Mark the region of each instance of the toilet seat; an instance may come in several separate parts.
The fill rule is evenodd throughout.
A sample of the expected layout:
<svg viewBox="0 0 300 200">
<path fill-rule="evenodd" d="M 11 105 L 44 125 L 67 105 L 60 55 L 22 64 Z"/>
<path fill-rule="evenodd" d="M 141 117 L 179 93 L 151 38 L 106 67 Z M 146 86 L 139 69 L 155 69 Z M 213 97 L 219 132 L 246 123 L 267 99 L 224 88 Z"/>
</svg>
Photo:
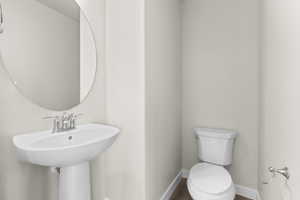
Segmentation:
<svg viewBox="0 0 300 200">
<path fill-rule="evenodd" d="M 233 200 L 235 195 L 235 190 L 233 182 L 231 177 L 227 170 L 222 167 L 206 163 L 199 163 L 190 170 L 190 174 L 188 180 L 188 189 L 194 200 Z"/>
</svg>

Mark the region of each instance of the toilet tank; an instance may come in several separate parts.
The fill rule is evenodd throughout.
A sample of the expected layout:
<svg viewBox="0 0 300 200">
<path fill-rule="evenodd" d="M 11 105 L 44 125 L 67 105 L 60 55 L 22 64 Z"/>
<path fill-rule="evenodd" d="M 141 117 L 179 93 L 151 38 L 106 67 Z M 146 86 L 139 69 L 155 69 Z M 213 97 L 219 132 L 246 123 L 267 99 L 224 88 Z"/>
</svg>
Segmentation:
<svg viewBox="0 0 300 200">
<path fill-rule="evenodd" d="M 198 155 L 200 160 L 206 162 L 218 165 L 225 166 L 232 164 L 233 150 L 234 142 L 237 135 L 237 132 L 229 130 L 220 129 L 200 128 L 195 128 L 194 131 L 197 137 L 198 143 Z"/>
</svg>

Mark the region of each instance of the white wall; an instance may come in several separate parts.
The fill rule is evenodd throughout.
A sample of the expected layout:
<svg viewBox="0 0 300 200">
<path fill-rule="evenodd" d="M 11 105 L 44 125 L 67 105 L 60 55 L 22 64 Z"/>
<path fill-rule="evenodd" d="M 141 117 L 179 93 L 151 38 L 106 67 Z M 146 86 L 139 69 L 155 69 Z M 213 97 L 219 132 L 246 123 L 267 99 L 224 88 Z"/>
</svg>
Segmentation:
<svg viewBox="0 0 300 200">
<path fill-rule="evenodd" d="M 73 66 L 80 66 L 80 37 L 79 22 L 56 11 L 34 0 L 3 0 L 2 3 L 5 14 L 5 32 L 0 36 L 1 54 L 6 67 L 20 90 L 37 104 L 46 106 L 48 108 L 53 108 L 60 110 L 71 107 L 78 104 L 80 101 L 79 79 L 80 74 L 80 69 Z M 68 81 L 65 80 L 68 76 Z"/>
<path fill-rule="evenodd" d="M 146 180 L 146 149 L 145 126 L 145 53 L 144 35 L 145 33 L 144 27 L 145 23 L 144 1 L 138 0 L 132 0 L 128 1 L 120 0 L 110 0 L 106 2 L 106 51 L 106 105 L 107 123 L 116 125 L 121 128 L 121 133 L 118 139 L 105 156 L 105 195 L 111 200 L 142 200 L 146 199 L 146 188 L 145 184 Z"/>
<path fill-rule="evenodd" d="M 195 136 L 193 135 L 192 128 L 197 127 L 211 127 L 233 129 L 239 132 L 234 153 L 234 163 L 230 170 L 232 174 L 235 183 L 254 188 L 257 188 L 258 126 L 258 77 L 259 73 L 258 62 L 258 0 L 229 0 L 225 1 L 213 0 L 184 0 L 183 17 L 183 124 L 183 133 L 182 137 L 183 143 L 183 167 L 188 169 L 198 162 L 197 153 L 197 145 Z"/>
<path fill-rule="evenodd" d="M 11 140 L 14 135 L 20 134 L 25 132 L 49 129 L 51 128 L 52 123 L 42 120 L 42 117 L 53 114 L 53 112 L 43 109 L 33 104 L 21 95 L 12 84 L 1 66 L 0 69 L 0 113 L 1 111 L 0 120 L 0 200 L 57 200 L 56 191 L 56 178 L 54 174 L 51 174 L 47 168 L 35 166 L 28 164 L 19 162 L 16 157 L 15 151 Z M 99 59 L 98 71 L 95 86 L 91 94 L 85 102 L 70 111 L 84 113 L 84 117 L 79 120 L 80 123 L 95 122 L 105 122 L 105 103 L 104 98 L 105 94 L 104 85 L 104 78 L 102 53 L 99 53 L 98 57 Z M 99 52 L 103 51 L 104 36 L 103 27 L 104 12 L 100 12 L 104 8 L 102 5 L 103 1 L 95 0 L 89 0 L 90 7 L 86 9 L 89 18 L 96 33 L 96 39 Z M 93 194 L 95 199 L 101 199 L 101 188 L 102 182 L 101 157 L 92 163 Z M 85 0 L 81 0 L 83 3 Z"/>
<path fill-rule="evenodd" d="M 181 125 L 179 121 L 180 85 L 180 59 L 178 46 L 180 34 L 178 30 L 178 4 L 169 0 L 160 1 L 148 0 L 145 8 L 144 1 L 136 0 L 127 1 L 115 0 L 105 1 L 91 0 L 78 0 L 84 8 L 96 34 L 99 65 L 95 87 L 86 102 L 71 111 L 85 113 L 81 123 L 98 122 L 113 124 L 121 128 L 122 132 L 115 144 L 102 156 L 92 163 L 93 198 L 99 200 L 108 197 L 112 200 L 157 200 L 181 167 L 179 130 Z M 240 132 L 235 151 L 235 161 L 231 170 L 236 183 L 251 187 L 257 188 L 258 77 L 258 40 L 257 31 L 258 1 L 234 0 L 225 1 L 209 0 L 184 0 L 183 25 L 183 69 L 182 73 L 183 95 L 182 110 L 183 108 L 182 165 L 187 169 L 197 162 L 197 148 L 195 138 L 192 134 L 192 128 L 198 126 L 208 126 L 235 129 Z M 11 141 L 13 135 L 34 130 L 50 129 L 51 123 L 42 121 L 41 117 L 53 113 L 32 104 L 17 92 L 1 68 L 0 73 L 0 138 L 0 200 L 56 200 L 56 177 L 49 173 L 48 169 L 18 162 Z M 104 13 L 106 17 L 104 33 Z M 106 66 L 104 71 L 103 67 L 104 61 Z M 145 17 L 147 22 L 145 31 Z"/>
<path fill-rule="evenodd" d="M 159 200 L 169 185 L 181 170 L 181 36 L 180 25 L 181 17 L 180 13 L 181 4 L 181 0 L 147 0 L 146 3 L 146 131 L 147 159 L 146 163 L 147 173 L 147 199 L 152 200 Z"/>
<path fill-rule="evenodd" d="M 270 175 L 267 169 L 270 166 L 278 168 L 286 166 L 290 167 L 291 178 L 287 187 L 283 186 L 284 181 L 281 177 L 277 177 L 268 185 L 259 184 L 263 200 L 293 200 L 300 199 L 300 181 L 299 183 L 300 173 L 299 168 L 300 160 L 298 155 L 300 151 L 300 147 L 299 143 L 300 139 L 299 133 L 300 125 L 299 121 L 300 101 L 300 92 L 299 88 L 300 82 L 300 62 L 299 58 L 300 40 L 299 34 L 300 30 L 299 18 L 300 2 L 291 0 L 282 1 L 278 0 L 264 0 L 262 8 L 262 55 L 261 59 L 262 73 L 262 92 L 263 96 L 262 119 L 262 129 L 260 139 L 261 143 L 260 174 L 260 182 L 269 180 Z M 281 196 L 282 193 L 292 194 L 291 198 Z"/>
</svg>

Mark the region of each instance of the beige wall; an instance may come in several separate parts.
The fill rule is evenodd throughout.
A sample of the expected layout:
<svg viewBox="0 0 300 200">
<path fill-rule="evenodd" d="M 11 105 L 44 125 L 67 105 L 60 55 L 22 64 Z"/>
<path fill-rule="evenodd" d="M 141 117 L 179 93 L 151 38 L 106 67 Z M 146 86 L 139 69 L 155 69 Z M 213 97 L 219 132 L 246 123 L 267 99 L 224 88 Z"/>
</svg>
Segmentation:
<svg viewBox="0 0 300 200">
<path fill-rule="evenodd" d="M 159 200 L 167 188 L 181 169 L 181 36 L 180 25 L 181 17 L 180 12 L 181 4 L 181 0 L 147 0 L 146 3 L 146 117 L 147 159 L 146 163 L 147 175 L 147 199 L 152 200 Z"/>
<path fill-rule="evenodd" d="M 183 167 L 188 169 L 198 162 L 196 139 L 192 132 L 192 128 L 197 127 L 211 127 L 233 129 L 239 132 L 234 153 L 234 163 L 230 170 L 232 174 L 235 183 L 257 189 L 258 125 L 258 77 L 259 73 L 258 62 L 258 0 L 229 0 L 225 1 L 213 0 L 184 0 L 183 17 L 183 102 L 183 133 L 182 137 L 183 143 Z"/>
<path fill-rule="evenodd" d="M 284 186 L 284 180 L 279 176 L 271 181 L 269 185 L 259 185 L 263 200 L 293 200 L 300 199 L 300 175 L 299 166 L 300 160 L 298 155 L 300 151 L 300 147 L 299 143 L 300 139 L 299 133 L 300 125 L 299 121 L 300 101 L 300 92 L 299 88 L 300 82 L 300 63 L 299 56 L 300 40 L 299 35 L 300 29 L 299 18 L 300 2 L 291 0 L 282 1 L 278 0 L 264 0 L 262 8 L 262 41 L 261 45 L 262 49 L 262 60 L 261 64 L 262 68 L 262 128 L 260 139 L 261 143 L 260 162 L 260 182 L 269 180 L 270 175 L 267 169 L 270 165 L 278 168 L 288 166 L 290 170 L 291 176 L 288 186 Z M 287 196 L 282 196 L 283 193 L 292 194 L 291 199 Z"/>
<path fill-rule="evenodd" d="M 107 123 L 116 125 L 121 129 L 121 133 L 118 139 L 105 156 L 105 195 L 111 200 L 142 200 L 146 199 L 146 187 L 145 189 L 146 175 L 145 165 L 146 159 L 145 116 L 145 61 L 144 56 L 145 52 L 144 35 L 144 1 L 138 0 L 132 0 L 128 1 L 120 0 L 110 0 L 106 2 L 106 46 L 106 103 Z"/>
<path fill-rule="evenodd" d="M 50 174 L 49 169 L 19 162 L 16 158 L 16 155 L 11 141 L 13 136 L 19 134 L 26 132 L 39 130 L 50 129 L 52 123 L 42 120 L 43 117 L 54 113 L 34 105 L 21 95 L 12 84 L 7 77 L 1 66 L 0 68 L 0 108 L 1 112 L 0 121 L 0 200 L 57 200 L 56 195 L 56 178 L 55 174 Z M 100 1 L 96 0 L 88 0 L 91 6 L 87 8 L 88 12 L 88 16 L 96 33 L 97 45 L 99 49 L 99 65 L 95 87 L 87 100 L 81 105 L 71 110 L 75 112 L 85 113 L 84 117 L 80 119 L 80 123 L 95 122 L 105 122 L 104 82 L 103 61 L 101 56 L 103 51 L 103 18 L 104 12 L 98 12 L 104 8 Z M 101 158 L 92 163 L 92 175 L 94 189 L 93 194 L 96 199 L 101 199 L 101 189 L 97 186 L 102 185 L 100 181 L 103 180 L 101 176 Z"/>
</svg>

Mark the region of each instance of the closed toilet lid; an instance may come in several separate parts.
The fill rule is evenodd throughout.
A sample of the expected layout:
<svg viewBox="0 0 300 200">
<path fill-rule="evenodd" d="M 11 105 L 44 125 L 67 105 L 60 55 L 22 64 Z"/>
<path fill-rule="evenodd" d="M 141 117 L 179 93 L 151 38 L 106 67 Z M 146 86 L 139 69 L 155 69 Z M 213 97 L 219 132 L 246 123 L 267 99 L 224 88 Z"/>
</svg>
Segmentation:
<svg viewBox="0 0 300 200">
<path fill-rule="evenodd" d="M 192 187 L 196 190 L 206 193 L 213 194 L 219 194 L 224 192 L 229 189 L 232 184 L 232 180 L 230 175 L 227 171 L 227 170 L 220 166 L 218 166 L 206 163 L 202 163 L 195 165 L 190 171 L 188 181 L 191 187 Z"/>
</svg>

